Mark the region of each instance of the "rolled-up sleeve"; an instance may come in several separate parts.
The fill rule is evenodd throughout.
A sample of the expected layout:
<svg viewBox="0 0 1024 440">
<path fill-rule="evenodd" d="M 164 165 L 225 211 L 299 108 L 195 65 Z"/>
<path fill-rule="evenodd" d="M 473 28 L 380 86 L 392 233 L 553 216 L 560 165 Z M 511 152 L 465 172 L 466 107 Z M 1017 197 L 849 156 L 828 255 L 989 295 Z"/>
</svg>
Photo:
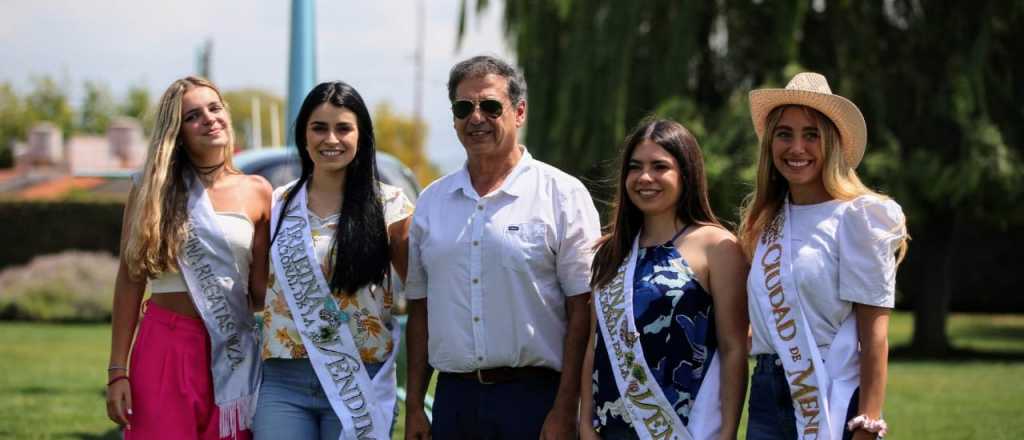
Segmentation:
<svg viewBox="0 0 1024 440">
<path fill-rule="evenodd" d="M 556 261 L 558 280 L 565 296 L 574 296 L 590 291 L 591 266 L 594 254 L 593 247 L 600 235 L 600 219 L 591 197 L 587 189 L 580 184 L 560 196 L 560 201 L 558 226 L 561 232 Z"/>
</svg>

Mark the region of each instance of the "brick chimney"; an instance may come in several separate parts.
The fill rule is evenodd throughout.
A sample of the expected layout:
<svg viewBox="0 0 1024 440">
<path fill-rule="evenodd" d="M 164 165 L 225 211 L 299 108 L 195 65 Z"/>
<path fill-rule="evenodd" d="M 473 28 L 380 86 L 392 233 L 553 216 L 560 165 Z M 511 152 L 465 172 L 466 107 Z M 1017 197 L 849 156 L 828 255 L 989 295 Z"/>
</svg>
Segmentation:
<svg viewBox="0 0 1024 440">
<path fill-rule="evenodd" d="M 28 145 L 27 158 L 29 163 L 40 165 L 54 165 L 61 164 L 65 158 L 62 133 L 59 127 L 52 123 L 47 121 L 42 121 L 37 123 L 30 129 L 28 137 Z"/>
<path fill-rule="evenodd" d="M 139 146 L 144 143 L 142 127 L 136 119 L 128 117 L 119 117 L 113 119 L 108 126 L 107 135 L 110 147 L 110 154 L 112 158 L 124 168 L 132 167 L 143 159 L 142 157 L 137 157 L 139 152 Z"/>
</svg>

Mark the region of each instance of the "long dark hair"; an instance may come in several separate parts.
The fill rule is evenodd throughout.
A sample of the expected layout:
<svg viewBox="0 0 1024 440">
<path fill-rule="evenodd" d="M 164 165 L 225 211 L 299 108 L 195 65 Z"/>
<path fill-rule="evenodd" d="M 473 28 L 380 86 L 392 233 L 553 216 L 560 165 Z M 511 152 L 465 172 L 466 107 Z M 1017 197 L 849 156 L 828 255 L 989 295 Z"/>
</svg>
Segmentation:
<svg viewBox="0 0 1024 440">
<path fill-rule="evenodd" d="M 680 168 L 680 196 L 676 203 L 676 218 L 688 225 L 693 224 L 722 226 L 712 211 L 709 201 L 702 153 L 696 138 L 682 125 L 674 121 L 662 119 L 644 119 L 624 141 L 618 179 L 618 188 L 613 208 L 612 222 L 595 246 L 596 252 L 593 262 L 591 284 L 595 289 L 606 285 L 611 282 L 632 247 L 633 241 L 643 225 L 644 215 L 628 197 L 625 180 L 629 171 L 629 162 L 637 146 L 648 140 L 660 146 L 675 158 Z"/>
<path fill-rule="evenodd" d="M 308 182 L 313 172 L 314 164 L 307 150 L 306 127 L 313 110 L 325 103 L 350 110 L 356 115 L 359 136 L 356 155 L 346 168 L 344 190 L 337 229 L 329 250 L 329 265 L 334 265 L 329 282 L 332 291 L 341 290 L 352 296 L 359 288 L 369 284 L 381 284 L 390 267 L 390 254 L 378 179 L 375 149 L 375 139 L 370 114 L 362 98 L 354 88 L 342 81 L 321 83 L 308 93 L 301 106 L 295 122 L 295 145 L 301 161 L 301 173 L 297 182 L 287 194 L 281 208 L 281 219 L 300 188 Z M 271 244 L 276 237 L 281 226 L 280 222 L 276 225 Z"/>
</svg>

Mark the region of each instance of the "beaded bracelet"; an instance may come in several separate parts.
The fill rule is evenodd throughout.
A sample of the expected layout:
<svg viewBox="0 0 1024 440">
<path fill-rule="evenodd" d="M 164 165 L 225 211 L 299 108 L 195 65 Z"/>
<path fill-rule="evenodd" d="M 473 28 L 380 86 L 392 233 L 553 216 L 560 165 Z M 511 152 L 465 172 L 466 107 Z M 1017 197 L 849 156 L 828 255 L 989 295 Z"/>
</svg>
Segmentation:
<svg viewBox="0 0 1024 440">
<path fill-rule="evenodd" d="M 857 429 L 861 429 L 876 434 L 880 438 L 884 438 L 887 432 L 887 423 L 882 419 L 872 419 L 863 414 L 855 417 L 848 422 L 847 426 L 849 431 L 853 431 Z"/>
<path fill-rule="evenodd" d="M 107 385 L 108 387 L 113 384 L 123 379 L 124 380 L 129 380 L 129 377 L 126 375 L 120 375 L 115 377 L 108 381 Z"/>
</svg>

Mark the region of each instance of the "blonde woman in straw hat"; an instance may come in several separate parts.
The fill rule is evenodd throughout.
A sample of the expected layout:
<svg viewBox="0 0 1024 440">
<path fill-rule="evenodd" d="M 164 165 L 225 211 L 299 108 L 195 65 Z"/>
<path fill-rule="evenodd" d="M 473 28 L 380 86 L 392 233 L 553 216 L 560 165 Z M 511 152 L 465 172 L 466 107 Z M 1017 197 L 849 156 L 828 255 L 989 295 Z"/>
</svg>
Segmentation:
<svg viewBox="0 0 1024 440">
<path fill-rule="evenodd" d="M 881 417 L 886 385 L 889 315 L 894 303 L 895 269 L 907 250 L 904 214 L 896 202 L 865 187 L 854 170 L 863 157 L 867 135 L 866 123 L 855 103 L 832 93 L 825 77 L 815 73 L 799 73 L 782 89 L 761 89 L 750 92 L 750 107 L 760 149 L 756 187 L 743 206 L 739 239 L 752 264 L 747 284 L 752 333 L 752 353 L 758 360 L 752 377 L 747 440 L 786 439 L 862 440 L 885 436 L 886 426 Z"/>
<path fill-rule="evenodd" d="M 122 229 L 122 248 L 114 295 L 111 351 L 107 389 L 108 418 L 125 427 L 125 439 L 190 439 L 251 438 L 249 427 L 254 412 L 259 381 L 259 355 L 252 310 L 262 305 L 267 275 L 271 187 L 263 177 L 243 175 L 233 168 L 231 160 L 234 145 L 230 115 L 217 87 L 203 78 L 187 77 L 173 82 L 160 99 L 148 155 L 142 174 L 135 175 Z M 139 325 L 140 305 L 148 284 L 151 295 Z"/>
</svg>

